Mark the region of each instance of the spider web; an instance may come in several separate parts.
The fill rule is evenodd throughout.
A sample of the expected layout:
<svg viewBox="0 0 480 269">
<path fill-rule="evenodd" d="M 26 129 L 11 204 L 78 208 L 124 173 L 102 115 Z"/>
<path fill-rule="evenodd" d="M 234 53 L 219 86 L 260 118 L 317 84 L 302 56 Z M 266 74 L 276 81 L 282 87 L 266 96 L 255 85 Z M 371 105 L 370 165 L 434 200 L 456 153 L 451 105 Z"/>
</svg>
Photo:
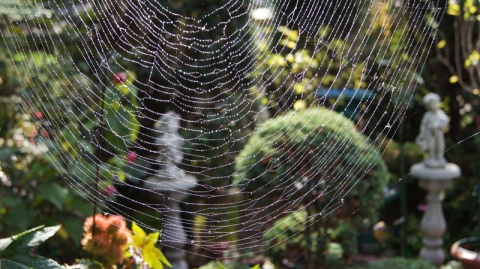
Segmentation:
<svg viewBox="0 0 480 269">
<path fill-rule="evenodd" d="M 11 1 L 2 4 L 6 31 L 2 32 L 3 42 L 10 44 L 8 52 L 18 71 L 31 77 L 21 104 L 25 112 L 40 111 L 45 115 L 38 120 L 46 135 L 37 142 L 49 146 L 48 156 L 70 186 L 105 213 L 122 215 L 152 230 L 163 229 L 162 242 L 177 247 L 174 243 L 186 243 L 192 253 L 213 243 L 226 242 L 235 250 L 224 255 L 236 256 L 259 251 L 277 239 L 262 236 L 283 223 L 275 222 L 292 212 L 300 212 L 316 201 L 323 199 L 320 210 L 302 218 L 302 230 L 338 211 L 346 204 L 347 197 L 379 161 L 362 151 L 380 148 L 387 138 L 395 135 L 415 89 L 416 81 L 436 30 L 432 22 L 441 18 L 442 10 L 432 1 L 260 1 L 174 1 L 131 0 L 119 1 L 53 0 Z M 251 146 L 260 152 L 273 143 L 283 143 L 281 137 L 296 129 L 305 130 L 308 137 L 310 125 L 315 129 L 332 126 L 348 139 L 334 141 L 336 133 L 327 128 L 326 141 L 320 148 L 312 149 L 315 136 L 289 142 L 294 151 L 286 153 L 279 147 L 273 149 L 272 155 L 281 154 L 254 177 L 244 178 L 262 159 L 241 152 Z M 342 173 L 335 172 L 335 159 L 338 154 L 351 156 Z M 360 148 L 354 147 L 348 134 L 354 126 L 364 137 Z M 339 111 L 356 124 L 344 125 L 342 119 L 321 111 L 321 107 Z M 348 215 L 367 206 L 363 204 L 349 207 Z M 260 187 L 252 190 L 250 184 L 260 181 Z M 344 98 L 349 95 L 359 99 L 358 103 Z M 178 230 L 183 227 L 188 239 Z M 270 118 L 284 118 L 272 123 Z M 257 196 L 254 191 L 266 189 Z M 261 181 L 266 173 L 268 180 Z"/>
</svg>

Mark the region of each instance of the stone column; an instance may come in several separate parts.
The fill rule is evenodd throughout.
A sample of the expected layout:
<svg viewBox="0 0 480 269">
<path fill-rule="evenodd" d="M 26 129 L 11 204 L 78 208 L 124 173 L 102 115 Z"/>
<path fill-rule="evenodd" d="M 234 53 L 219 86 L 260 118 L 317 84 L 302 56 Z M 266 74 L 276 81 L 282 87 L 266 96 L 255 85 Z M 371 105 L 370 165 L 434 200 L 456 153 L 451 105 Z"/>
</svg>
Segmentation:
<svg viewBox="0 0 480 269">
<path fill-rule="evenodd" d="M 169 181 L 161 180 L 157 177 L 149 177 L 144 183 L 145 188 L 149 189 L 162 194 L 165 196 L 165 208 L 162 221 L 162 231 L 160 240 L 165 247 L 165 255 L 166 257 L 172 265 L 171 269 L 189 269 L 188 265 L 185 259 L 185 253 L 184 248 L 187 243 L 187 236 L 181 220 L 181 214 L 180 202 L 186 197 L 188 190 L 192 189 L 197 185 L 197 181 L 193 176 L 184 174 L 185 179 L 171 180 Z M 171 267 L 165 266 L 167 268 Z"/>
<path fill-rule="evenodd" d="M 181 221 L 180 211 L 181 213 L 179 202 L 175 199 L 175 195 L 172 195 L 172 193 L 167 193 L 168 200 L 166 203 L 168 210 L 164 216 L 163 223 L 161 238 L 161 242 L 166 246 L 165 253 L 166 257 L 172 265 L 172 269 L 188 269 L 188 266 L 185 260 L 185 255 L 184 248 L 187 242 L 187 237 Z M 170 268 L 166 264 L 165 267 Z"/>
<path fill-rule="evenodd" d="M 413 176 L 419 178 L 419 186 L 427 191 L 427 208 L 421 222 L 421 230 L 423 234 L 423 247 L 420 253 L 420 258 L 428 261 L 438 266 L 444 263 L 445 256 L 442 248 L 443 242 L 442 238 L 445 232 L 447 227 L 442 207 L 443 196 L 443 192 L 452 185 L 453 179 L 459 177 L 461 174 L 460 168 L 455 164 L 449 163 L 442 167 L 431 168 L 425 163 L 417 163 L 411 167 L 410 171 Z"/>
</svg>

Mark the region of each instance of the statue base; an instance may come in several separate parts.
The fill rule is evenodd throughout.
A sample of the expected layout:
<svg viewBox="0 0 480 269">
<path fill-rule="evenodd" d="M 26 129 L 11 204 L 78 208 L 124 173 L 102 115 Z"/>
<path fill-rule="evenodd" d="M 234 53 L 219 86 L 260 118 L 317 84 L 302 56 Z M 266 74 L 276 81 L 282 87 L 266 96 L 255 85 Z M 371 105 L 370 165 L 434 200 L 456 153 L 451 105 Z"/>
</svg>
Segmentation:
<svg viewBox="0 0 480 269">
<path fill-rule="evenodd" d="M 451 187 L 454 178 L 461 176 L 461 170 L 456 164 L 448 163 L 442 167 L 431 168 L 425 163 L 417 163 L 411 167 L 410 171 L 412 176 L 419 178 L 419 184 L 421 188 L 427 191 L 427 208 L 421 222 L 421 230 L 423 234 L 423 247 L 420 253 L 420 258 L 429 261 L 433 264 L 438 266 L 444 263 L 445 256 L 442 248 L 443 242 L 442 238 L 447 228 L 442 206 L 443 198 L 443 191 Z"/>
</svg>

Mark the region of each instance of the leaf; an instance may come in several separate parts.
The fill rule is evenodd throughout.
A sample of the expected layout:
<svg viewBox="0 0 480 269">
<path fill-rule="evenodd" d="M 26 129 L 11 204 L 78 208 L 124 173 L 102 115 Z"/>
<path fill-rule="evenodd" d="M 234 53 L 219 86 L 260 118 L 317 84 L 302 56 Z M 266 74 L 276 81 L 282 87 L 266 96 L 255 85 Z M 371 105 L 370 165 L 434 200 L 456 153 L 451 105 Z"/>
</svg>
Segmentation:
<svg viewBox="0 0 480 269">
<path fill-rule="evenodd" d="M 224 264 L 219 261 L 217 261 L 217 263 L 218 269 L 228 269 Z"/>
<path fill-rule="evenodd" d="M 23 265 L 14 261 L 6 259 L 0 259 L 0 266 L 5 268 L 16 269 L 32 269 L 29 266 Z"/>
<path fill-rule="evenodd" d="M 457 83 L 459 79 L 458 76 L 454 75 L 455 76 L 451 76 L 449 79 L 449 82 L 452 84 Z"/>
<path fill-rule="evenodd" d="M 437 44 L 437 48 L 440 49 L 444 48 L 445 47 L 447 43 L 445 39 L 440 40 Z"/>
<path fill-rule="evenodd" d="M 61 210 L 67 199 L 69 195 L 69 193 L 68 189 L 61 186 L 56 183 L 49 183 L 42 185 L 39 189 L 39 194 L 46 200 L 53 204 L 57 209 Z"/>
<path fill-rule="evenodd" d="M 170 262 L 169 262 L 165 256 L 162 251 L 157 248 L 154 248 L 154 252 L 156 257 L 160 260 L 160 262 L 170 267 L 173 267 Z"/>
<path fill-rule="evenodd" d="M 51 237 L 59 230 L 61 226 L 57 225 L 58 226 L 44 227 L 40 226 L 27 231 L 17 235 L 12 236 L 13 242 L 8 246 L 4 252 L 5 257 L 10 253 L 14 254 L 18 251 L 22 249 L 30 249 L 36 247 Z"/>
<path fill-rule="evenodd" d="M 72 239 L 78 247 L 80 244 L 80 242 L 83 236 L 83 227 L 81 222 L 76 219 L 71 218 L 71 219 L 66 220 L 63 224 L 63 225 L 68 233 L 68 234 Z"/>
<path fill-rule="evenodd" d="M 21 252 L 16 255 L 5 259 L 0 260 L 5 268 L 17 268 L 21 269 L 25 268 L 46 269 L 61 269 L 65 267 L 59 265 L 56 261 L 46 258 L 42 256 L 34 255 L 21 255 Z M 9 265 L 5 266 L 5 263 Z"/>
<path fill-rule="evenodd" d="M 36 212 L 25 204 L 20 204 L 16 206 L 8 209 L 6 215 L 5 213 L 5 218 L 4 222 L 11 228 L 13 228 L 21 230 L 25 229 L 29 226 L 30 226 L 36 214 Z"/>
<path fill-rule="evenodd" d="M 294 110 L 305 109 L 307 105 L 305 101 L 303 100 L 297 100 L 294 104 L 293 106 Z"/>
<path fill-rule="evenodd" d="M 17 238 L 26 234 L 40 229 L 44 227 L 42 226 L 38 226 L 40 227 L 36 227 L 29 230 L 13 236 L 6 238 L 0 240 L 0 254 L 4 254 L 3 253 L 12 242 Z"/>
<path fill-rule="evenodd" d="M 0 239 L 0 254 L 2 254 L 5 249 L 13 242 L 13 238 L 9 237 L 9 238 Z"/>
<path fill-rule="evenodd" d="M 449 15 L 456 16 L 460 15 L 460 5 L 454 1 L 449 1 L 447 10 L 447 14 Z"/>
</svg>

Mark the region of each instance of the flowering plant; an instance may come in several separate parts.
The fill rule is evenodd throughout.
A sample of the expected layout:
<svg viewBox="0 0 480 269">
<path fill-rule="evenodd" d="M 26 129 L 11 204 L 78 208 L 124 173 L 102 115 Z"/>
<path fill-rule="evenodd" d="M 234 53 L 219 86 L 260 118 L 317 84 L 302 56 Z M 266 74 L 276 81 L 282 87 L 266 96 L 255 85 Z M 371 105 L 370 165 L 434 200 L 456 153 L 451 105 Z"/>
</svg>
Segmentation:
<svg viewBox="0 0 480 269">
<path fill-rule="evenodd" d="M 115 215 L 105 216 L 101 214 L 96 214 L 95 216 L 87 218 L 84 224 L 84 236 L 81 242 L 84 249 L 100 260 L 103 268 L 113 269 L 116 268 L 130 269 L 136 268 L 149 269 L 163 269 L 163 264 L 172 267 L 162 252 L 155 245 L 158 240 L 159 233 L 152 233 L 147 235 L 134 221 L 132 225 L 133 234 L 127 227 L 126 222 L 123 217 Z"/>
</svg>

